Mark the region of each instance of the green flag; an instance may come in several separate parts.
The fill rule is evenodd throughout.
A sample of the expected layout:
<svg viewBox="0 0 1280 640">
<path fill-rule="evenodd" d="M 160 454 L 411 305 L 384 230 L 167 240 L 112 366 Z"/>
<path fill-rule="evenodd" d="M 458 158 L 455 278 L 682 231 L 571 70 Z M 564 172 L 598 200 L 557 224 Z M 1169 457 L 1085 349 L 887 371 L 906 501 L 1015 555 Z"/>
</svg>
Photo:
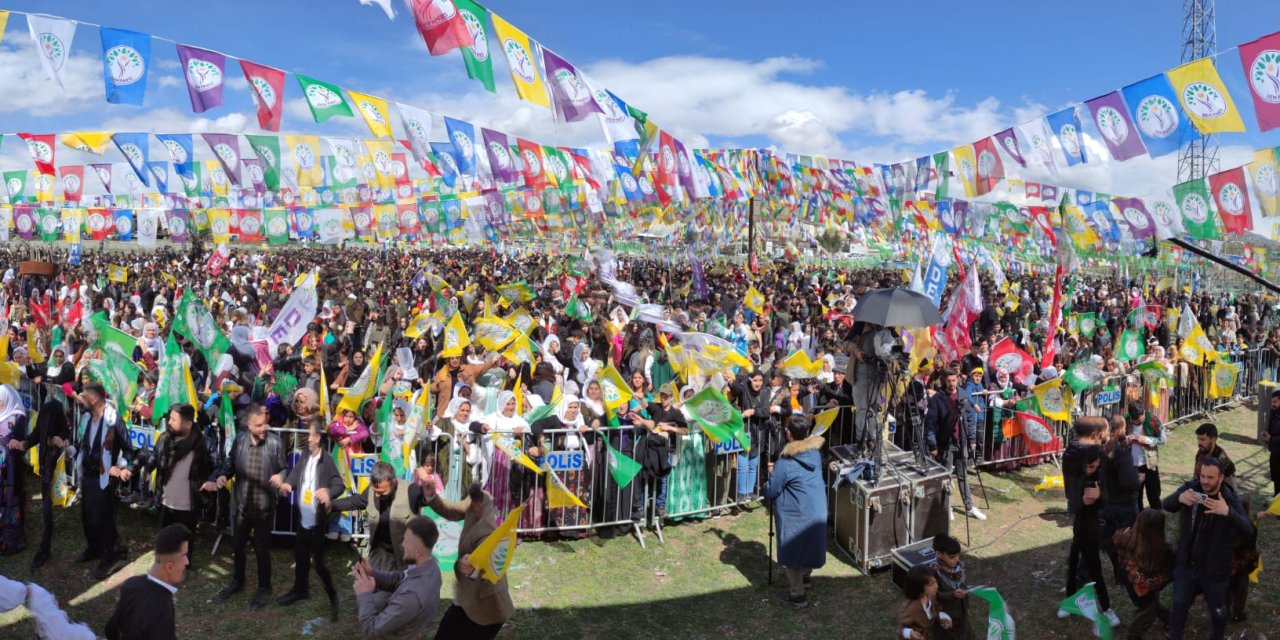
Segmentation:
<svg viewBox="0 0 1280 640">
<path fill-rule="evenodd" d="M 280 162 L 280 144 L 278 136 L 272 135 L 245 135 L 247 140 L 262 163 L 263 180 L 267 188 L 272 191 L 279 191 Z"/>
<path fill-rule="evenodd" d="M 613 448 L 605 437 L 604 439 L 607 448 L 608 460 L 608 467 L 615 482 L 619 488 L 626 488 L 634 478 L 642 470 L 642 465 L 635 460 Z"/>
<path fill-rule="evenodd" d="M 322 122 L 336 116 L 354 117 L 353 112 L 342 91 L 338 86 L 301 75 L 296 73 L 297 78 L 312 114 L 317 123 Z"/>
<path fill-rule="evenodd" d="M 1097 328 L 1097 318 L 1096 313 L 1091 312 L 1089 313 L 1078 314 L 1078 329 L 1081 334 L 1086 337 L 1092 338 Z"/>
<path fill-rule="evenodd" d="M 393 402 L 391 397 L 385 397 L 376 414 L 376 422 L 378 430 L 382 433 L 382 438 L 379 455 L 379 460 L 391 464 L 395 470 L 395 477 L 400 478 L 407 478 L 403 447 L 398 447 L 393 444 L 391 434 L 394 427 L 392 415 Z"/>
<path fill-rule="evenodd" d="M 491 51 L 488 36 L 488 11 L 471 0 L 454 0 L 459 16 L 463 21 L 473 39 L 473 45 L 461 48 L 469 78 L 480 81 L 489 92 L 496 92 Z"/>
<path fill-rule="evenodd" d="M 220 329 L 212 315 L 201 301 L 190 291 L 186 291 L 180 300 L 173 321 L 173 330 L 190 341 L 203 353 L 210 370 L 216 368 L 218 360 L 230 347 L 229 341 Z"/>
<path fill-rule="evenodd" d="M 59 214 L 57 210 L 51 209 L 37 209 L 37 216 L 41 237 L 44 242 L 58 242 L 62 227 Z"/>
<path fill-rule="evenodd" d="M 124 357 L 113 351 L 104 351 L 104 359 L 95 359 L 90 361 L 88 367 L 91 377 L 103 385 L 109 396 L 114 402 L 117 411 L 122 417 L 132 404 L 137 390 L 137 378 L 140 373 L 140 368 L 128 358 Z"/>
<path fill-rule="evenodd" d="M 1116 360 L 1123 362 L 1136 360 L 1145 355 L 1145 347 L 1142 340 L 1142 336 L 1139 331 L 1131 330 L 1125 330 L 1121 335 L 1117 345 Z"/>
<path fill-rule="evenodd" d="M 24 197 L 28 174 L 27 170 L 3 172 L 4 181 L 9 202 L 15 203 Z"/>
<path fill-rule="evenodd" d="M 1066 382 L 1072 389 L 1074 393 L 1078 394 L 1095 385 L 1103 379 L 1103 375 L 1092 362 L 1086 359 L 1073 363 L 1067 370 L 1064 375 Z"/>
<path fill-rule="evenodd" d="M 185 195 L 190 198 L 199 198 L 202 191 L 202 164 L 197 162 L 187 163 L 188 171 L 179 171 L 178 174 L 183 184 Z M 208 228 L 208 222 L 207 213 L 202 207 L 193 211 L 192 219 L 196 229 L 201 231 Z"/>
<path fill-rule="evenodd" d="M 589 308 L 575 294 L 571 296 L 566 304 L 565 313 L 571 317 L 588 323 L 594 321 Z"/>
<path fill-rule="evenodd" d="M 1183 217 L 1185 227 L 1190 235 L 1197 239 L 1215 239 L 1219 237 L 1216 217 L 1211 207 L 1210 197 L 1204 179 L 1195 179 L 1172 187 L 1174 198 Z"/>
<path fill-rule="evenodd" d="M 970 590 L 969 594 L 976 598 L 986 601 L 989 605 L 987 640 L 1015 640 L 1016 636 L 1015 624 L 1002 597 L 994 587 L 979 587 Z"/>
<path fill-rule="evenodd" d="M 234 442 L 236 431 L 236 418 L 230 396 L 224 392 L 219 392 L 220 398 L 220 407 L 218 420 L 223 429 L 225 445 L 225 449 L 224 454 L 229 453 Z"/>
<path fill-rule="evenodd" d="M 948 188 L 949 166 L 948 168 L 949 153 L 945 151 L 933 155 L 933 160 L 937 175 L 938 185 L 935 192 L 935 199 L 941 200 L 948 197 Z"/>
<path fill-rule="evenodd" d="M 159 421 L 167 415 L 171 407 L 183 404 L 187 399 L 184 377 L 183 354 L 175 338 L 175 334 L 171 332 L 168 336 L 163 353 L 157 371 L 157 385 L 153 405 L 153 420 Z"/>
<path fill-rule="evenodd" d="M 289 238 L 287 214 L 284 208 L 276 207 L 263 209 L 265 226 L 268 236 L 268 240 L 271 245 L 278 245 L 287 243 Z"/>
<path fill-rule="evenodd" d="M 745 448 L 750 449 L 749 438 L 743 428 L 743 416 L 727 399 L 723 394 L 713 387 L 706 387 L 687 401 L 686 405 L 695 419 L 710 438 L 717 442 L 723 442 L 734 438 Z"/>
<path fill-rule="evenodd" d="M 88 318 L 93 334 L 93 347 L 105 352 L 112 351 L 122 356 L 132 362 L 134 350 L 137 345 L 137 339 L 118 329 L 111 326 L 105 312 L 99 311 Z"/>
<path fill-rule="evenodd" d="M 1060 602 L 1059 607 L 1059 616 L 1074 615 L 1082 616 L 1093 623 L 1095 636 L 1103 640 L 1111 640 L 1113 636 L 1110 622 L 1099 607 L 1097 601 L 1094 583 L 1090 582 L 1082 587 L 1079 591 Z"/>
</svg>

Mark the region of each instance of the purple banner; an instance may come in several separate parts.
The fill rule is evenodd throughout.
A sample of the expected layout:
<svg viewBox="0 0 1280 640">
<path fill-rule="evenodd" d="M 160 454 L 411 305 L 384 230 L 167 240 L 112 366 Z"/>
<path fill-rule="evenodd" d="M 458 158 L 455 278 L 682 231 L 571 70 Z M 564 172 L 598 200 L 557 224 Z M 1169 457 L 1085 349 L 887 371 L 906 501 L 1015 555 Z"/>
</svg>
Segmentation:
<svg viewBox="0 0 1280 640">
<path fill-rule="evenodd" d="M 676 168 L 679 181 L 685 192 L 685 197 L 691 200 L 696 197 L 696 187 L 689 159 L 689 155 L 684 145 L 677 139 L 673 138 L 676 156 Z"/>
<path fill-rule="evenodd" d="M 551 90 L 554 109 L 566 122 L 574 122 L 582 120 L 593 114 L 603 114 L 602 110 L 593 98 L 592 93 L 582 81 L 576 68 L 567 61 L 543 47 L 544 68 Z"/>
<path fill-rule="evenodd" d="M 176 45 L 188 89 L 193 111 L 199 113 L 221 105 L 223 101 L 223 86 L 225 75 L 225 56 L 219 53 L 183 45 Z"/>
<path fill-rule="evenodd" d="M 14 207 L 14 217 L 15 227 L 20 237 L 25 240 L 29 240 L 34 236 L 36 229 L 36 220 L 33 207 L 24 205 L 19 205 Z"/>
<path fill-rule="evenodd" d="M 112 194 L 112 186 L 111 182 L 112 176 L 112 164 L 108 163 L 102 163 L 100 164 L 90 164 L 91 167 L 104 187 L 107 194 Z"/>
<path fill-rule="evenodd" d="M 1010 128 L 995 135 L 995 137 L 1001 148 L 1022 167 L 1025 168 L 1027 164 L 1020 145 L 1015 129 Z"/>
<path fill-rule="evenodd" d="M 249 184 L 255 192 L 260 195 L 264 194 L 267 190 L 266 186 L 262 160 L 255 158 L 244 158 L 242 161 Z"/>
<path fill-rule="evenodd" d="M 188 211 L 184 209 L 172 209 L 167 212 L 167 217 L 166 224 L 172 241 L 178 243 L 186 243 L 188 240 Z"/>
<path fill-rule="evenodd" d="M 482 128 L 481 131 L 483 140 L 492 174 L 495 180 L 502 183 L 513 184 L 519 180 L 520 174 L 511 153 L 509 137 L 504 133 Z"/>
<path fill-rule="evenodd" d="M 1152 237 L 1156 231 L 1155 221 L 1145 207 L 1145 203 L 1140 198 L 1114 198 L 1113 201 L 1122 217 L 1129 227 L 1134 240 L 1140 240 Z"/>
<path fill-rule="evenodd" d="M 1114 91 L 1108 94 L 1086 101 L 1098 130 L 1106 143 L 1111 154 L 1117 160 L 1124 161 L 1133 157 L 1146 154 L 1146 149 L 1118 91 Z"/>
<path fill-rule="evenodd" d="M 708 298 L 709 294 L 709 289 L 705 279 L 705 275 L 701 263 L 697 258 L 692 247 L 687 247 L 687 254 L 690 261 L 692 273 L 692 281 L 694 296 L 694 300 L 704 300 Z"/>
<path fill-rule="evenodd" d="M 237 134 L 223 134 L 207 133 L 201 135 L 219 161 L 232 184 L 240 186 L 241 182 L 240 168 L 241 160 Z"/>
</svg>

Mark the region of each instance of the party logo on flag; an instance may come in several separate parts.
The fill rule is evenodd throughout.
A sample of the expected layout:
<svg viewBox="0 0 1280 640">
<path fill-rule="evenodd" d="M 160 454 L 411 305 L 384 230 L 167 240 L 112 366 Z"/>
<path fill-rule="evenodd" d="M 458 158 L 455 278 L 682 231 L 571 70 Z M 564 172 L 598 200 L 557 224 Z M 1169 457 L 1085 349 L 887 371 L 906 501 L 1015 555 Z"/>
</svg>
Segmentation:
<svg viewBox="0 0 1280 640">
<path fill-rule="evenodd" d="M 309 104 L 315 109 L 319 110 L 334 107 L 344 102 L 341 97 L 327 87 L 317 84 L 311 84 L 306 87 L 305 96 Z"/>
<path fill-rule="evenodd" d="M 38 33 L 38 42 L 45 57 L 49 62 L 54 71 L 60 71 L 65 62 L 67 53 L 67 46 L 60 37 L 56 34 L 48 32 Z"/>
<path fill-rule="evenodd" d="M 70 194 L 74 194 L 79 192 L 82 185 L 80 177 L 74 174 L 69 173 L 62 176 L 62 180 L 64 191 Z"/>
<path fill-rule="evenodd" d="M 474 151 L 472 140 L 465 131 L 459 130 L 452 131 L 451 137 L 455 146 L 465 159 L 469 160 L 473 157 Z"/>
<path fill-rule="evenodd" d="M 488 146 L 491 158 L 500 170 L 509 170 L 511 167 L 511 159 L 510 154 L 504 145 L 496 141 L 491 141 Z"/>
<path fill-rule="evenodd" d="M 1071 158 L 1078 158 L 1081 156 L 1079 139 L 1076 128 L 1074 124 L 1065 124 L 1060 128 L 1059 135 L 1064 150 Z"/>
<path fill-rule="evenodd" d="M 43 141 L 32 137 L 26 139 L 26 143 L 33 159 L 38 163 L 53 163 L 53 149 L 51 145 Z"/>
<path fill-rule="evenodd" d="M 1227 111 L 1227 104 L 1221 93 L 1207 82 L 1192 82 L 1185 87 L 1182 94 L 1182 99 L 1185 107 L 1196 116 L 1203 119 L 1213 119 L 1225 115 Z"/>
<path fill-rule="evenodd" d="M 1244 209 L 1244 195 L 1240 188 L 1233 182 L 1226 182 L 1218 192 L 1218 201 L 1223 207 L 1225 211 L 1232 215 L 1239 215 L 1243 213 Z"/>
<path fill-rule="evenodd" d="M 219 87 L 223 81 L 223 72 L 218 66 L 209 61 L 193 57 L 187 61 L 186 76 L 191 87 L 200 92 L 208 91 Z"/>
<path fill-rule="evenodd" d="M 1166 138 L 1177 130 L 1179 123 L 1179 117 L 1175 105 L 1163 95 L 1152 95 L 1140 100 L 1136 111 L 1138 126 L 1145 135 L 1155 138 Z"/>
<path fill-rule="evenodd" d="M 993 152 L 985 149 L 978 155 L 977 162 L 977 174 L 979 177 L 986 178 L 991 176 L 997 164 L 997 158 Z"/>
<path fill-rule="evenodd" d="M 187 162 L 189 157 L 187 150 L 178 141 L 171 139 L 162 139 L 162 143 L 170 154 L 171 159 L 174 164 L 182 164 Z"/>
<path fill-rule="evenodd" d="M 372 124 L 385 127 L 389 127 L 380 110 L 375 104 L 368 100 L 358 100 L 357 105 L 363 116 Z"/>
<path fill-rule="evenodd" d="M 1133 227 L 1136 234 L 1149 228 L 1150 222 L 1146 214 L 1135 207 L 1126 207 L 1122 209 L 1122 214 L 1127 222 Z"/>
<path fill-rule="evenodd" d="M 969 158 L 961 158 L 958 162 L 958 169 L 964 182 L 971 185 L 974 181 L 976 176 L 976 170 Z"/>
<path fill-rule="evenodd" d="M 522 43 L 508 37 L 503 43 L 503 48 L 510 65 L 511 71 L 527 84 L 535 81 L 536 75 L 531 56 Z"/>
<path fill-rule="evenodd" d="M 120 86 L 130 85 L 140 80 L 145 72 L 145 63 L 141 55 L 134 47 L 126 45 L 117 45 L 107 50 L 104 55 L 104 60 L 107 65 L 113 84 Z"/>
<path fill-rule="evenodd" d="M 1207 201 L 1200 193 L 1194 192 L 1186 193 L 1179 204 L 1184 215 L 1192 222 L 1198 224 L 1203 224 L 1209 219 L 1209 206 Z"/>
<path fill-rule="evenodd" d="M 1248 74 L 1251 85 L 1257 97 L 1266 102 L 1273 104 L 1280 103 L 1280 51 L 1269 49 L 1260 52 L 1248 67 Z"/>
<path fill-rule="evenodd" d="M 1095 115 L 1095 121 L 1100 132 L 1115 145 L 1121 145 L 1129 136 L 1129 128 L 1123 115 L 1116 108 L 1109 106 L 1105 106 L 1098 109 Z"/>
<path fill-rule="evenodd" d="M 239 161 L 237 152 L 229 145 L 225 143 L 219 143 L 214 146 L 213 150 L 215 154 L 226 166 L 233 167 L 237 165 Z"/>
<path fill-rule="evenodd" d="M 483 62 L 489 58 L 489 49 L 485 24 L 475 14 L 470 11 L 461 11 L 461 17 L 472 39 L 473 43 L 470 47 L 471 52 L 477 61 Z"/>
<path fill-rule="evenodd" d="M 256 105 L 260 100 L 262 105 L 269 111 L 274 109 L 278 98 L 275 90 L 268 81 L 262 77 L 257 75 L 252 75 L 249 79 L 255 91 L 251 94 Z"/>
</svg>

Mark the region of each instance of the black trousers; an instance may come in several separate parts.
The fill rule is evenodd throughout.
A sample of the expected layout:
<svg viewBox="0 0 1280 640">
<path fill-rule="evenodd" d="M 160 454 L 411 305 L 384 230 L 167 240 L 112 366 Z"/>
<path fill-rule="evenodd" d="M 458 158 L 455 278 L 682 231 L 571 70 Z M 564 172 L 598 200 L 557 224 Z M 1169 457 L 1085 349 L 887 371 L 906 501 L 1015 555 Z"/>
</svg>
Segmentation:
<svg viewBox="0 0 1280 640">
<path fill-rule="evenodd" d="M 1159 468 L 1153 469 L 1149 468 L 1145 465 L 1139 466 L 1139 472 L 1143 474 L 1143 485 L 1148 503 L 1149 508 L 1158 510 L 1162 509 L 1162 500 L 1160 488 Z"/>
<path fill-rule="evenodd" d="M 491 640 L 497 636 L 503 625 L 502 623 L 487 625 L 479 625 L 470 620 L 463 609 L 456 604 L 451 604 L 440 623 L 435 640 Z"/>
<path fill-rule="evenodd" d="M 257 565 L 258 589 L 271 590 L 271 572 L 270 539 L 273 516 L 269 514 L 264 516 L 249 518 L 237 513 L 234 536 L 234 582 L 244 585 L 246 578 L 246 550 L 248 543 L 252 539 Z"/>
<path fill-rule="evenodd" d="M 1083 562 L 1087 578 L 1095 584 L 1095 589 L 1099 606 L 1105 611 L 1112 609 L 1106 583 L 1102 570 L 1098 540 L 1079 535 L 1075 535 L 1072 540 L 1067 567 L 1067 596 L 1075 595 L 1080 586 L 1077 581 L 1076 567 L 1078 562 Z"/>
<path fill-rule="evenodd" d="M 41 513 L 43 526 L 41 536 L 41 541 L 37 553 L 50 554 L 53 532 L 54 522 L 53 513 L 53 489 L 51 480 L 47 481 L 41 480 Z"/>
<path fill-rule="evenodd" d="M 91 472 L 86 472 L 81 483 L 82 498 L 81 517 L 84 535 L 90 552 L 100 557 L 106 562 L 124 554 L 124 550 L 120 547 L 115 515 L 117 500 L 115 493 L 116 484 L 114 480 L 110 481 L 105 489 L 100 487 L 98 474 Z"/>
<path fill-rule="evenodd" d="M 309 529 L 299 526 L 296 535 L 294 552 L 295 560 L 295 577 L 293 591 L 309 595 L 309 575 L 313 560 L 316 572 L 321 580 L 327 595 L 333 596 L 336 592 L 331 575 L 324 561 L 325 541 L 325 535 L 327 528 L 318 522 L 316 526 Z"/>
<path fill-rule="evenodd" d="M 1273 495 L 1280 495 L 1280 449 L 1271 449 L 1269 453 L 1269 464 L 1270 476 L 1274 486 L 1274 491 Z"/>
<path fill-rule="evenodd" d="M 196 538 L 195 533 L 198 513 L 195 509 L 184 511 L 180 511 L 161 506 L 159 521 L 159 528 L 162 529 L 171 524 L 183 524 L 191 534 L 189 539 L 188 562 L 188 568 L 192 570 L 196 568 L 195 560 L 196 554 Z"/>
</svg>

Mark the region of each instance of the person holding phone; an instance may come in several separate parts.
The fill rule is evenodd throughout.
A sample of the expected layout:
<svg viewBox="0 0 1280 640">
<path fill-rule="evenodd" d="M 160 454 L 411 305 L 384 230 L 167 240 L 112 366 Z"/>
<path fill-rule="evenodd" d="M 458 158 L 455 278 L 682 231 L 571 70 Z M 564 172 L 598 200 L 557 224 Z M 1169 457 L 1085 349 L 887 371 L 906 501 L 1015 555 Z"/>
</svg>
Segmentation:
<svg viewBox="0 0 1280 640">
<path fill-rule="evenodd" d="M 1079 588 L 1076 568 L 1081 561 L 1089 579 L 1095 584 L 1098 604 L 1103 610 L 1104 614 L 1113 626 L 1121 624 L 1118 617 L 1111 605 L 1102 569 L 1100 557 L 1100 509 L 1104 501 L 1105 490 L 1104 477 L 1100 471 L 1102 464 L 1103 448 L 1095 445 L 1084 450 L 1081 455 L 1083 473 L 1079 483 L 1075 485 L 1077 493 L 1068 494 L 1068 498 L 1074 505 L 1073 535 L 1068 558 L 1066 591 L 1068 595 L 1075 594 Z M 1070 614 L 1059 608 L 1058 617 L 1063 618 Z"/>
</svg>

